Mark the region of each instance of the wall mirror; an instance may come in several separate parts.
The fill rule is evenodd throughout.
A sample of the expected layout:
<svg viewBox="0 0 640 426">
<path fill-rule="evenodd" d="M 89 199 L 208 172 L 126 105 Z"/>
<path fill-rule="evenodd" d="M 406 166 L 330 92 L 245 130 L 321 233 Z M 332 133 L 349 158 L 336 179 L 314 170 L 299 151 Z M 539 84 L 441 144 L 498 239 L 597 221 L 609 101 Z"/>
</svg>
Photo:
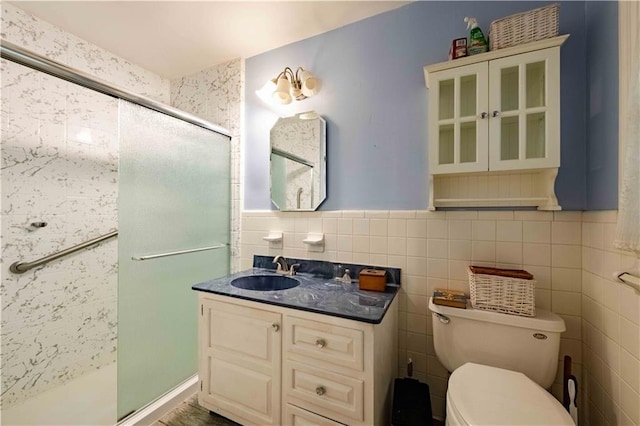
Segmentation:
<svg viewBox="0 0 640 426">
<path fill-rule="evenodd" d="M 290 117 L 280 118 L 270 130 L 270 189 L 272 202 L 280 211 L 314 211 L 326 199 L 326 121 L 313 110 Z"/>
</svg>

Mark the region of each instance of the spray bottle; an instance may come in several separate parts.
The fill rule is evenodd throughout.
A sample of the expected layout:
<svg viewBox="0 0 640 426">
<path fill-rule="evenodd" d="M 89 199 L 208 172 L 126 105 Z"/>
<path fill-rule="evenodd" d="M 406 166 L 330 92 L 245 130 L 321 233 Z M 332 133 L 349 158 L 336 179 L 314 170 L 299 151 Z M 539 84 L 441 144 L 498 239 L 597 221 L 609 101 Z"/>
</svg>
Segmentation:
<svg viewBox="0 0 640 426">
<path fill-rule="evenodd" d="M 470 30 L 469 35 L 468 54 L 472 55 L 489 51 L 488 50 L 488 43 L 482 31 L 478 26 L 476 18 L 472 17 L 465 17 L 463 21 L 467 23 L 467 30 Z"/>
</svg>

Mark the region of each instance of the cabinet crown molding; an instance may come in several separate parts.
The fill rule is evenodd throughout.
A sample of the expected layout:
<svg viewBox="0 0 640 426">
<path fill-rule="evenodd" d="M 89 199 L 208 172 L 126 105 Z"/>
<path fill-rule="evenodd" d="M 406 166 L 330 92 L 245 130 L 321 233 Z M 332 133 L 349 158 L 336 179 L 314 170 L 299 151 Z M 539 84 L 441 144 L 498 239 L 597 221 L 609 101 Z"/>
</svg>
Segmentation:
<svg viewBox="0 0 640 426">
<path fill-rule="evenodd" d="M 456 59 L 424 66 L 425 85 L 430 89 L 429 74 L 435 72 L 455 68 L 462 66 L 478 63 L 529 52 L 553 47 L 560 46 L 571 36 L 567 34 L 507 48 L 505 48 Z"/>
</svg>

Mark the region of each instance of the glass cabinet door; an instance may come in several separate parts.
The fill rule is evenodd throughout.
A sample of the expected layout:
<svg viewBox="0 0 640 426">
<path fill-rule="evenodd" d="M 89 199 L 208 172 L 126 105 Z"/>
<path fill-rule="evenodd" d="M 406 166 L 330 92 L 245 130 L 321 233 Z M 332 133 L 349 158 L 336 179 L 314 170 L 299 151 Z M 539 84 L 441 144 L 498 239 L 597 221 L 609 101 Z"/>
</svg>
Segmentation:
<svg viewBox="0 0 640 426">
<path fill-rule="evenodd" d="M 489 79 L 490 93 L 489 110 L 490 114 L 489 135 L 489 170 L 505 170 L 550 167 L 559 167 L 559 66 L 559 48 L 537 51 L 491 61 L 489 65 Z"/>
<path fill-rule="evenodd" d="M 429 97 L 429 122 L 438 124 L 430 127 L 430 151 L 430 172 L 434 174 L 483 171 L 488 170 L 487 113 L 486 107 L 488 96 L 486 83 L 488 72 L 487 63 L 481 63 L 434 73 L 430 87 L 435 93 Z"/>
</svg>

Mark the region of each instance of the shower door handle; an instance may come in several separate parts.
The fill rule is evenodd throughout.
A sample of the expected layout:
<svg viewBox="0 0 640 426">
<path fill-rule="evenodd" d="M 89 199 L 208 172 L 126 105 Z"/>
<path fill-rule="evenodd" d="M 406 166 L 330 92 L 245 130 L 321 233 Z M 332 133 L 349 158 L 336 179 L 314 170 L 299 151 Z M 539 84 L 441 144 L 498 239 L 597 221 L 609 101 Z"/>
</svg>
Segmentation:
<svg viewBox="0 0 640 426">
<path fill-rule="evenodd" d="M 182 250 L 157 254 L 140 256 L 132 256 L 131 260 L 141 261 L 158 258 L 171 256 L 184 254 L 197 252 L 216 249 L 228 247 L 230 245 L 227 243 L 217 245 L 192 249 Z"/>
</svg>

